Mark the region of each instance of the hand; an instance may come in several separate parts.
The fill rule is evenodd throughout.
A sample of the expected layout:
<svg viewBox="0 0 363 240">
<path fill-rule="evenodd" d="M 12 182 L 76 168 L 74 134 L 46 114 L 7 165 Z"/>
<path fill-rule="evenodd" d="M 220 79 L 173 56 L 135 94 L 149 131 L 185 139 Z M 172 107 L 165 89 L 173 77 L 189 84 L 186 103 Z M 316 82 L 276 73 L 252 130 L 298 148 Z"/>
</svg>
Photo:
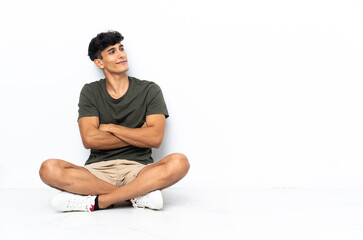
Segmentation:
<svg viewBox="0 0 363 240">
<path fill-rule="evenodd" d="M 101 131 L 105 131 L 105 132 L 109 131 L 109 128 L 111 124 L 100 124 L 99 127 L 100 132 Z"/>
<path fill-rule="evenodd" d="M 147 123 L 146 122 L 140 127 L 143 128 L 148 127 Z"/>
</svg>

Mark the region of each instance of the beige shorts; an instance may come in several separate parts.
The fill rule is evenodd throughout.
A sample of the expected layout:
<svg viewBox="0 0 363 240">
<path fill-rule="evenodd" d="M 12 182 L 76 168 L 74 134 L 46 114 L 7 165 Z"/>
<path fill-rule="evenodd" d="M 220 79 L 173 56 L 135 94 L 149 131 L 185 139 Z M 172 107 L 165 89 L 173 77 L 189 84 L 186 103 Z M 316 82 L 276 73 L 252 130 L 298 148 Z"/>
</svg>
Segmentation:
<svg viewBox="0 0 363 240">
<path fill-rule="evenodd" d="M 138 174 L 146 165 L 133 161 L 121 159 L 116 159 L 118 160 L 113 160 L 98 162 L 83 166 L 98 178 L 119 187 L 123 186 L 132 181 L 136 178 Z"/>
</svg>

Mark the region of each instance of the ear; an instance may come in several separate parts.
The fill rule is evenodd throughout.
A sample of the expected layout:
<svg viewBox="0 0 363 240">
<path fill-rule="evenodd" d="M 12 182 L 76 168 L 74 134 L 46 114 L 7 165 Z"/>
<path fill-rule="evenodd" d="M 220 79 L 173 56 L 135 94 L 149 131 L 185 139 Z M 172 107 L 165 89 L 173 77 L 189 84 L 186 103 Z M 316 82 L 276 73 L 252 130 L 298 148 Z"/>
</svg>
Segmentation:
<svg viewBox="0 0 363 240">
<path fill-rule="evenodd" d="M 101 69 L 105 68 L 104 67 L 103 62 L 101 59 L 95 59 L 94 61 L 95 65 Z"/>
</svg>

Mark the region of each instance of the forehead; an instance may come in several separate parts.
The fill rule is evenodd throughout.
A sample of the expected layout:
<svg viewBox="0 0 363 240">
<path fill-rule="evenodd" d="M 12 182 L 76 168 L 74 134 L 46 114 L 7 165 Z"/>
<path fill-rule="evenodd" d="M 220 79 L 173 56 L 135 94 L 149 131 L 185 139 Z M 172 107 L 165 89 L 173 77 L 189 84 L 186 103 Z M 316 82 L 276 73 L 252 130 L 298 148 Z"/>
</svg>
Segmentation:
<svg viewBox="0 0 363 240">
<path fill-rule="evenodd" d="M 111 45 L 105 48 L 103 51 L 107 51 L 114 48 L 118 48 L 120 45 L 123 46 L 122 43 L 116 43 L 115 45 Z"/>
</svg>

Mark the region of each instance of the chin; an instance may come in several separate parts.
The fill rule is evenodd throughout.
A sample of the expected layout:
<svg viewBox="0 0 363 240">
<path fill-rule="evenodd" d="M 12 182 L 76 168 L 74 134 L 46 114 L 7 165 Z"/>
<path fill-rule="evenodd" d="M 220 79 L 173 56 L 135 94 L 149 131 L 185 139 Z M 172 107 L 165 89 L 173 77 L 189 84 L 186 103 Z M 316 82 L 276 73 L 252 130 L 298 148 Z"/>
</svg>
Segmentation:
<svg viewBox="0 0 363 240">
<path fill-rule="evenodd" d="M 129 67 L 123 67 L 125 68 L 120 68 L 115 70 L 115 73 L 123 73 L 128 71 L 129 69 Z"/>
<path fill-rule="evenodd" d="M 119 68 L 123 71 L 128 71 L 129 70 L 129 66 L 127 64 L 126 66 L 122 66 L 122 68 Z"/>
</svg>

